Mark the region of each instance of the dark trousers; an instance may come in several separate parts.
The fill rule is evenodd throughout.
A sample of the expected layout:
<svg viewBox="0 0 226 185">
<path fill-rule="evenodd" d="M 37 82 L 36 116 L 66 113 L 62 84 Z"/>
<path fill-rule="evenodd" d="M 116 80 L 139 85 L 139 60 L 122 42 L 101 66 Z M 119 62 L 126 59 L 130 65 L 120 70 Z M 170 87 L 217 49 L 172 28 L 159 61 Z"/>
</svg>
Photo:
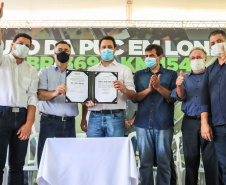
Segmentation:
<svg viewBox="0 0 226 185">
<path fill-rule="evenodd" d="M 201 120 L 189 118 L 185 116 L 182 123 L 183 146 L 184 155 L 186 171 L 185 185 L 197 185 L 198 179 L 198 172 L 200 161 L 200 148 L 201 148 L 203 164 L 205 173 L 206 185 L 218 185 L 219 181 L 218 166 L 218 161 L 213 141 L 209 142 L 210 141 L 204 140 L 201 136 L 200 130 L 201 128 Z M 209 122 L 211 122 L 211 120 L 209 117 Z"/>
<path fill-rule="evenodd" d="M 40 125 L 40 129 L 38 147 L 38 165 L 40 164 L 41 158 L 42 153 L 45 142 L 47 138 L 51 138 L 58 137 L 56 138 L 69 137 L 75 137 L 75 119 L 73 119 L 66 121 L 59 120 L 57 119 L 53 119 L 45 116 L 41 116 Z"/>
<path fill-rule="evenodd" d="M 0 110 L 0 184 L 2 184 L 3 178 L 3 170 L 5 166 L 6 159 L 7 153 L 7 148 L 9 144 L 9 175 L 8 184 L 11 185 L 23 185 L 24 181 L 23 168 L 27 151 L 28 141 L 29 140 L 25 140 L 21 141 L 18 137 L 17 133 L 19 129 L 22 125 L 26 123 L 27 116 L 27 112 L 17 112 L 17 113 L 10 111 L 4 110 Z"/>
<path fill-rule="evenodd" d="M 221 184 L 224 183 L 222 184 L 226 185 L 226 125 L 220 125 L 222 126 L 217 126 L 213 127 L 213 137 L 216 150 L 216 151 L 218 158 L 220 166 L 220 172 Z"/>
</svg>

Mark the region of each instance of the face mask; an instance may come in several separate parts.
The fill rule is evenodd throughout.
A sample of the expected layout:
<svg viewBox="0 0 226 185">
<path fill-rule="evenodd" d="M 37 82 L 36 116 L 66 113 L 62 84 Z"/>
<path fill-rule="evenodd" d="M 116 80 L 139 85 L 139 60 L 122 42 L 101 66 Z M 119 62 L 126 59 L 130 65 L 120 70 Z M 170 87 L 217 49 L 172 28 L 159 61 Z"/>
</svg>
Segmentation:
<svg viewBox="0 0 226 185">
<path fill-rule="evenodd" d="M 205 66 L 204 65 L 204 60 L 202 59 L 194 59 L 196 60 L 192 60 L 190 64 L 191 64 L 191 67 L 192 71 L 198 71 L 202 70 Z"/>
<path fill-rule="evenodd" d="M 21 44 L 16 44 L 16 46 L 13 52 L 17 57 L 22 58 L 26 58 L 28 54 L 29 50 L 30 49 L 26 46 Z"/>
<path fill-rule="evenodd" d="M 109 49 L 105 49 L 101 51 L 101 58 L 105 61 L 109 61 L 113 59 L 114 57 L 113 50 Z"/>
<path fill-rule="evenodd" d="M 148 68 L 153 68 L 157 65 L 156 58 L 149 58 L 149 57 L 145 59 L 145 62 Z"/>
<path fill-rule="evenodd" d="M 224 42 L 222 43 L 217 43 L 211 47 L 211 55 L 213 56 L 217 56 L 217 57 L 221 56 L 222 52 L 222 46 L 223 44 L 226 52 L 226 43 Z"/>
<path fill-rule="evenodd" d="M 57 57 L 57 60 L 62 63 L 64 63 L 68 62 L 70 56 L 71 55 L 64 52 L 59 52 L 61 53 L 55 53 Z"/>
</svg>

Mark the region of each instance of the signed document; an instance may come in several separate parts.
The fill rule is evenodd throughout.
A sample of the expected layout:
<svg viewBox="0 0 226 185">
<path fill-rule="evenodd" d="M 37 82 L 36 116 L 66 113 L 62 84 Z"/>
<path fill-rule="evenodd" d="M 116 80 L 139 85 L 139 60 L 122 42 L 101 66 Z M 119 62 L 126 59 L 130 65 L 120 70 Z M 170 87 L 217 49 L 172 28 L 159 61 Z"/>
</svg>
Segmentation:
<svg viewBox="0 0 226 185">
<path fill-rule="evenodd" d="M 116 104 L 117 102 L 117 90 L 113 87 L 113 82 L 118 79 L 118 73 L 116 72 L 106 72 L 108 71 L 101 72 L 87 71 L 83 71 L 67 70 L 66 77 L 66 84 L 67 88 L 66 97 L 66 103 L 84 103 L 90 100 L 91 100 L 95 103 L 97 103 L 102 104 L 100 103 L 109 104 Z"/>
</svg>

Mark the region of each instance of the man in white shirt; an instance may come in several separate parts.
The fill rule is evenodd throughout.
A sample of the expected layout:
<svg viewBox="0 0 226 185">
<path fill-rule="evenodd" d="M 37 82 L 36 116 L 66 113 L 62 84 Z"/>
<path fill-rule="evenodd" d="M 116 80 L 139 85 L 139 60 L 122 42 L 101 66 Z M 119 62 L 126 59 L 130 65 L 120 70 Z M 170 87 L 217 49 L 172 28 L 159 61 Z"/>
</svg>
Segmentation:
<svg viewBox="0 0 226 185">
<path fill-rule="evenodd" d="M 27 149 L 28 141 L 33 123 L 34 123 L 37 100 L 38 77 L 36 69 L 25 61 L 28 54 L 32 39 L 29 35 L 22 33 L 16 35 L 11 45 L 11 51 L 8 55 L 3 55 L 3 45 L 1 42 L 1 30 L 0 33 L 0 90 L 1 88 L 0 95 L 0 184 L 2 184 L 3 176 L 3 170 L 5 166 L 8 144 L 9 146 L 9 184 L 24 185 L 23 168 Z M 1 3 L 0 18 L 3 16 L 3 3 Z"/>
<path fill-rule="evenodd" d="M 113 37 L 109 36 L 104 36 L 106 37 L 101 38 L 99 42 L 99 50 L 101 54 L 101 59 L 100 63 L 90 68 L 89 67 L 89 71 L 105 71 L 118 72 L 118 80 L 115 80 L 113 84 L 115 89 L 118 90 L 118 99 L 117 104 L 95 104 L 94 102 L 90 101 L 83 106 L 83 112 L 81 126 L 82 130 L 86 132 L 87 130 L 87 137 L 123 137 L 125 130 L 125 124 L 124 111 L 126 108 L 126 99 L 135 99 L 136 94 L 131 70 L 126 66 L 119 63 L 114 59 L 114 55 L 116 51 L 116 43 Z M 88 130 L 87 127 L 86 115 L 87 113 L 87 107 L 89 107 L 90 114 L 89 119 Z"/>
</svg>

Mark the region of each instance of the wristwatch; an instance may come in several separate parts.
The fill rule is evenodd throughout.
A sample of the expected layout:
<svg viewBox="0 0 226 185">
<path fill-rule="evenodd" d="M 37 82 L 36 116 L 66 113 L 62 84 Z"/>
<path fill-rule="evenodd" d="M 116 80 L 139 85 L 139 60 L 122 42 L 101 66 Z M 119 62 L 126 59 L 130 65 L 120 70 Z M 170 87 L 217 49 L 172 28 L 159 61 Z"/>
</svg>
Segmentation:
<svg viewBox="0 0 226 185">
<path fill-rule="evenodd" d="M 132 126 L 132 123 L 130 122 L 127 123 L 131 126 Z"/>
</svg>

